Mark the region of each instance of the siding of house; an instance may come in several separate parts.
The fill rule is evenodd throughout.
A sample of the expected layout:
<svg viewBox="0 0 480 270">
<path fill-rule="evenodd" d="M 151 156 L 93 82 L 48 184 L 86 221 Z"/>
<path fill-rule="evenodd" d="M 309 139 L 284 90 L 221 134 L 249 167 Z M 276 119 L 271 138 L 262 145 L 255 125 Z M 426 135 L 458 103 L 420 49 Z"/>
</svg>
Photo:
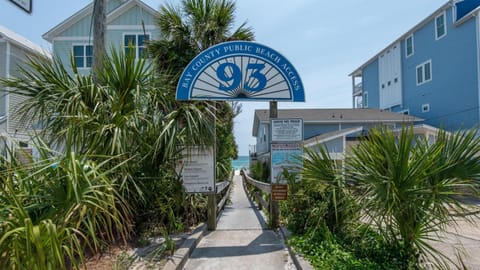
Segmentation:
<svg viewBox="0 0 480 270">
<path fill-rule="evenodd" d="M 363 77 L 362 85 L 363 83 L 363 91 L 368 93 L 368 108 L 380 108 L 379 87 L 379 73 L 378 60 L 376 60 L 363 69 L 362 75 Z M 366 104 L 367 100 L 363 100 L 363 107 L 367 107 Z"/>
<path fill-rule="evenodd" d="M 143 21 L 144 25 L 156 25 L 155 20 L 154 16 L 153 16 L 142 8 L 138 6 L 135 6 L 127 11 L 117 18 L 110 23 L 108 24 L 111 25 L 142 25 L 142 21 Z"/>
<path fill-rule="evenodd" d="M 3 41 L 0 41 L 0 77 L 7 77 L 7 42 Z M 4 116 L 2 115 L 6 113 L 6 100 L 5 91 L 4 87 L 0 85 L 0 116 Z M 6 124 L 4 119 L 3 119 L 1 120 L 0 121 L 0 130 L 2 131 L 6 130 Z"/>
<path fill-rule="evenodd" d="M 479 121 L 478 114 L 478 83 L 477 62 L 476 19 L 472 19 L 457 27 L 453 26 L 452 8 L 446 10 L 447 35 L 437 41 L 435 37 L 435 21 L 433 20 L 414 33 L 414 54 L 407 58 L 402 53 L 404 81 L 404 107 L 396 110 L 397 111 L 408 109 L 410 114 L 427 119 L 425 123 L 439 127 L 445 127 L 450 130 L 466 127 L 472 127 Z M 416 78 L 416 66 L 430 59 L 432 63 L 432 80 L 417 87 Z M 422 112 L 423 104 L 429 104 L 430 112 Z M 404 41 L 402 49 L 405 53 Z"/>
<path fill-rule="evenodd" d="M 3 41 L 0 41 L 0 75 L 1 77 L 5 77 L 7 75 L 6 72 L 6 58 L 7 60 L 6 51 L 6 47 L 7 43 Z"/>
<path fill-rule="evenodd" d="M 14 94 L 9 94 L 8 97 L 9 102 L 8 109 L 8 123 L 7 132 L 10 134 L 15 134 L 15 136 L 22 136 L 26 139 L 28 139 L 28 123 L 22 123 L 19 116 L 17 112 L 18 108 L 26 98 L 22 96 Z M 20 77 L 21 75 L 19 69 L 20 66 L 25 66 L 24 63 L 28 60 L 27 55 L 31 55 L 31 54 L 19 47 L 12 44 L 10 50 L 10 77 Z"/>
<path fill-rule="evenodd" d="M 139 6 L 134 6 L 115 19 L 107 25 L 107 29 L 105 35 L 105 43 L 108 50 L 113 47 L 120 50 L 123 46 L 124 38 L 124 34 L 150 34 L 151 39 L 157 39 L 160 33 L 155 23 L 155 17 Z M 53 46 L 53 52 L 67 68 L 72 73 L 71 65 L 70 65 L 72 50 L 74 45 L 82 45 L 93 44 L 93 29 L 91 29 L 91 15 L 87 15 L 54 38 Z M 122 4 L 122 1 L 109 1 L 108 12 Z M 90 68 L 82 68 L 78 70 L 81 75 L 86 75 L 90 72 Z"/>
<path fill-rule="evenodd" d="M 319 124 L 309 123 L 304 123 L 304 139 L 306 139 L 314 137 L 320 134 L 326 133 L 338 130 L 340 129 L 339 124 L 323 124 L 317 123 Z"/>
<path fill-rule="evenodd" d="M 108 2 L 107 0 L 107 5 L 106 12 L 108 13 L 112 11 L 113 10 L 118 7 L 126 1 L 124 0 L 109 0 Z"/>
<path fill-rule="evenodd" d="M 270 138 L 269 129 L 269 125 L 265 123 L 260 123 L 258 129 L 256 140 L 257 140 L 256 145 L 256 152 L 259 154 L 265 153 L 269 151 Z"/>
<path fill-rule="evenodd" d="M 406 58 L 406 39 L 401 40 L 401 72 L 402 100 L 401 104 L 386 108 L 381 108 L 379 75 L 382 71 L 379 66 L 379 57 L 361 69 L 363 93 L 368 92 L 368 108 L 387 109 L 402 113 L 406 111 L 411 115 L 425 119 L 426 124 L 451 130 L 476 127 L 480 122 L 479 95 L 479 40 L 478 33 L 480 25 L 478 15 L 459 24 L 455 25 L 455 9 L 450 6 L 443 10 L 438 10 L 435 15 L 439 15 L 445 12 L 447 30 L 445 35 L 437 40 L 436 33 L 435 16 L 417 29 L 405 36 L 413 34 L 414 54 Z M 431 81 L 417 85 L 417 66 L 431 60 Z M 363 106 L 367 105 L 364 99 Z M 428 111 L 423 109 L 428 107 Z"/>
<path fill-rule="evenodd" d="M 69 28 L 62 32 L 58 37 L 89 37 L 93 36 L 92 20 L 92 16 L 91 15 L 87 15 L 80 20 Z"/>
</svg>

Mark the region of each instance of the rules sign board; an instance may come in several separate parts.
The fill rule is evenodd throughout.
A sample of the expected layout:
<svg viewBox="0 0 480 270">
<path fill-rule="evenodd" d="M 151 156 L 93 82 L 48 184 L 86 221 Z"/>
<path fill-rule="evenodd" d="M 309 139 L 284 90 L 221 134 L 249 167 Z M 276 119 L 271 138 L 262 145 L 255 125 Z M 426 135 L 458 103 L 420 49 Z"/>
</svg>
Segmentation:
<svg viewBox="0 0 480 270">
<path fill-rule="evenodd" d="M 287 200 L 288 198 L 288 185 L 286 184 L 272 184 L 271 188 L 272 200 L 275 201 L 280 201 Z"/>
<path fill-rule="evenodd" d="M 271 119 L 272 135 L 272 142 L 299 142 L 303 141 L 303 119 Z"/>
<path fill-rule="evenodd" d="M 214 152 L 212 147 L 205 148 L 195 147 L 191 147 L 181 152 L 184 158 L 180 160 L 177 169 L 180 173 L 186 193 L 211 193 L 215 191 L 215 167 Z"/>
<path fill-rule="evenodd" d="M 290 172 L 297 172 L 302 166 L 301 162 L 301 158 L 303 154 L 303 149 L 301 143 L 276 143 L 271 145 L 271 184 L 286 183 L 286 179 L 284 179 L 283 174 L 283 170 L 286 169 Z"/>
</svg>

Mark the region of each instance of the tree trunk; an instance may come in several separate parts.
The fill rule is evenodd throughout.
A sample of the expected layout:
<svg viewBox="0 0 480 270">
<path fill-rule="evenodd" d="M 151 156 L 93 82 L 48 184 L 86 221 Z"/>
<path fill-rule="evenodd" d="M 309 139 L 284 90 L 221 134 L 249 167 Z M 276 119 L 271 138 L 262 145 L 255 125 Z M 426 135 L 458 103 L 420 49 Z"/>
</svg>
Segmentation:
<svg viewBox="0 0 480 270">
<path fill-rule="evenodd" d="M 106 5 L 106 0 L 94 0 L 93 21 L 93 57 L 93 65 L 92 69 L 94 82 L 98 84 L 98 71 L 102 70 L 103 66 L 103 62 L 105 54 L 105 39 L 106 17 L 106 11 L 105 13 Z"/>
</svg>

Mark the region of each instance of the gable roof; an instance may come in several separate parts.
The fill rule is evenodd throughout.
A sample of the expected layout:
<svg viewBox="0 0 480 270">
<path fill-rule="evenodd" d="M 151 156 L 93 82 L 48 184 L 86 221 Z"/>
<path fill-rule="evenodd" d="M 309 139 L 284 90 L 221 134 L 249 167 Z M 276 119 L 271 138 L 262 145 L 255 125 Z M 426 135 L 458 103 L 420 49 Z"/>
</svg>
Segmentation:
<svg viewBox="0 0 480 270">
<path fill-rule="evenodd" d="M 127 1 L 115 9 L 110 12 L 107 16 L 107 23 L 111 22 L 136 5 L 147 11 L 149 13 L 154 16 L 158 16 L 158 12 L 150 6 L 139 0 L 130 0 L 132 1 Z"/>
<path fill-rule="evenodd" d="M 382 110 L 361 108 L 363 109 L 282 109 L 278 110 L 278 118 L 302 118 L 305 124 L 310 123 L 336 124 L 341 123 L 374 123 L 391 122 L 395 123 L 412 122 L 410 123 L 424 121 L 423 119 L 408 115 Z M 265 110 L 255 110 L 254 117 L 254 123 L 252 132 L 253 136 L 257 136 L 258 127 L 260 123 L 269 123 L 270 120 L 269 115 L 269 110 L 263 109 Z"/>
<path fill-rule="evenodd" d="M 49 30 L 49 31 L 42 35 L 43 38 L 51 43 L 53 39 L 72 26 L 87 16 L 91 15 L 93 12 L 93 2 L 92 2 L 79 11 L 75 13 L 53 28 Z M 107 24 L 117 18 L 125 12 L 136 5 L 147 11 L 149 13 L 154 16 L 158 16 L 158 12 L 154 9 L 140 0 L 124 0 L 124 3 L 123 3 L 106 14 L 106 18 Z"/>
<path fill-rule="evenodd" d="M 5 39 L 10 42 L 15 44 L 27 50 L 28 51 L 49 57 L 50 53 L 49 52 L 38 45 L 32 42 L 26 38 L 16 33 L 1 25 L 0 26 L 0 39 Z"/>
</svg>

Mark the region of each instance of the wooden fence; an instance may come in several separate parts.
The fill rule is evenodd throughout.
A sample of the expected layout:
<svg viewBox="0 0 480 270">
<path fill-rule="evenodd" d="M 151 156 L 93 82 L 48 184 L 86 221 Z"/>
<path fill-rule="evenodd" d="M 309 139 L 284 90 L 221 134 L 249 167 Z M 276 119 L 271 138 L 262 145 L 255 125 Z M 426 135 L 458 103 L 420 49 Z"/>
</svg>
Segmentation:
<svg viewBox="0 0 480 270">
<path fill-rule="evenodd" d="M 257 188 L 257 190 L 253 189 L 253 192 L 251 192 L 250 197 L 254 199 L 257 203 L 260 210 L 265 209 L 267 212 L 270 219 L 270 224 L 271 228 L 279 228 L 279 213 L 278 202 L 272 200 L 271 191 L 271 184 L 267 183 L 261 182 L 250 177 L 244 169 L 240 173 L 243 179 L 243 182 L 246 186 L 245 190 L 250 193 L 250 189 L 248 186 Z M 269 194 L 269 198 L 268 202 L 262 197 L 263 193 Z"/>
</svg>

